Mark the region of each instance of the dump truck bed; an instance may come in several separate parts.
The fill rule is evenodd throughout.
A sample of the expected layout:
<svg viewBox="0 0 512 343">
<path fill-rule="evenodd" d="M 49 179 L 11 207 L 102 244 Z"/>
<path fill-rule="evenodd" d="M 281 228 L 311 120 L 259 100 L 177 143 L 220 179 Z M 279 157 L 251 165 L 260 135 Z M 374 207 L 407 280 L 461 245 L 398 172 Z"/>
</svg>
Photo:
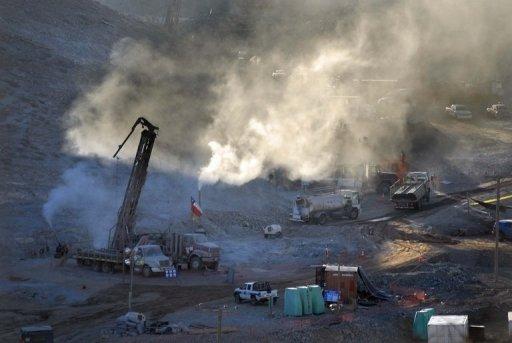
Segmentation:
<svg viewBox="0 0 512 343">
<path fill-rule="evenodd" d="M 416 198 L 416 199 L 420 198 L 424 195 L 424 191 L 425 187 L 424 186 L 425 182 L 417 182 L 419 183 L 406 184 L 402 185 L 396 190 L 392 196 L 393 201 L 394 199 L 398 200 L 402 198 L 410 199 L 412 198 Z"/>
</svg>

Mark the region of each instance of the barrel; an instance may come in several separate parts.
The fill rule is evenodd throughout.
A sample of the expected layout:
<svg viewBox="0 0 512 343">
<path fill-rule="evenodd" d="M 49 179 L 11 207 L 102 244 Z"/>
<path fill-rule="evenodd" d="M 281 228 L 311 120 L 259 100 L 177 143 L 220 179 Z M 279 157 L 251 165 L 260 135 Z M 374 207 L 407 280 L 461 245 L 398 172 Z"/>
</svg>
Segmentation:
<svg viewBox="0 0 512 343">
<path fill-rule="evenodd" d="M 311 315 L 312 313 L 312 301 L 309 290 L 307 286 L 299 286 L 301 287 L 297 287 L 301 300 L 302 307 L 302 311 L 303 315 Z"/>
<path fill-rule="evenodd" d="M 302 316 L 302 306 L 300 294 L 298 289 L 294 287 L 290 287 L 285 289 L 285 293 L 284 312 L 285 316 Z"/>
<path fill-rule="evenodd" d="M 309 292 L 312 304 L 312 313 L 315 314 L 321 314 L 325 313 L 325 305 L 323 297 L 321 288 L 317 285 L 308 285 Z"/>
</svg>

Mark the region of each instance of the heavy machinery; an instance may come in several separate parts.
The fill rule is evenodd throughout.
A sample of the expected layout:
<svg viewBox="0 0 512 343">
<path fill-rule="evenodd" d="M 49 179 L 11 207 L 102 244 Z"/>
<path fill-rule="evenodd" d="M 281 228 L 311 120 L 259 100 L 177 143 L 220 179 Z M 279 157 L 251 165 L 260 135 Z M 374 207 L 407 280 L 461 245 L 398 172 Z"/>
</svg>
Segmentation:
<svg viewBox="0 0 512 343">
<path fill-rule="evenodd" d="M 293 203 L 292 212 L 290 216 L 290 220 L 298 222 L 310 222 L 317 223 L 321 225 L 325 224 L 329 218 L 342 217 L 347 217 L 352 220 L 356 220 L 361 210 L 361 203 L 358 191 L 348 190 L 339 190 L 332 194 L 317 195 L 311 196 L 298 196 Z"/>
<path fill-rule="evenodd" d="M 403 180 L 399 180 L 390 188 L 391 196 L 391 201 L 395 204 L 395 208 L 400 209 L 412 209 L 421 210 L 424 202 L 429 202 L 431 194 L 431 184 L 428 172 L 409 172 Z"/>
<path fill-rule="evenodd" d="M 126 247 L 130 246 L 131 237 L 133 234 L 133 230 L 136 210 L 142 189 L 146 179 L 148 165 L 155 139 L 157 134 L 156 132 L 159 128 L 153 125 L 143 117 L 139 117 L 136 121 L 128 135 L 125 139 L 119 146 L 117 151 L 113 156 L 114 159 L 139 124 L 145 129 L 142 132 L 134 162 L 122 205 L 118 214 L 118 219 L 114 230 L 114 234 L 109 243 L 110 249 L 122 250 Z"/>
<path fill-rule="evenodd" d="M 139 124 L 143 129 L 130 176 L 122 204 L 119 210 L 117 220 L 113 234 L 109 238 L 108 249 L 78 250 L 75 256 L 77 263 L 83 265 L 92 265 L 97 271 L 101 270 L 105 272 L 109 272 L 124 266 L 126 248 L 133 249 L 133 232 L 135 221 L 135 216 L 138 203 L 142 189 L 146 180 L 147 170 L 154 142 L 159 128 L 150 123 L 146 118 L 139 117 L 134 124 L 124 141 L 119 145 L 117 150 L 113 156 L 115 158 Z M 159 271 L 157 267 L 163 264 L 170 265 L 167 257 L 167 263 L 164 261 L 156 261 L 154 266 L 148 266 L 155 271 Z M 154 249 L 161 249 L 157 244 Z M 151 253 L 152 257 L 158 255 Z M 157 257 L 162 260 L 162 255 Z M 153 260 L 153 258 L 146 260 Z"/>
<path fill-rule="evenodd" d="M 196 271 L 206 268 L 216 270 L 218 269 L 220 254 L 220 249 L 217 244 L 208 241 L 206 235 L 199 233 L 190 233 L 160 232 L 142 233 L 134 236 L 136 241 L 149 243 L 162 247 L 163 253 L 171 258 L 175 267 L 181 269 L 188 269 Z"/>
</svg>

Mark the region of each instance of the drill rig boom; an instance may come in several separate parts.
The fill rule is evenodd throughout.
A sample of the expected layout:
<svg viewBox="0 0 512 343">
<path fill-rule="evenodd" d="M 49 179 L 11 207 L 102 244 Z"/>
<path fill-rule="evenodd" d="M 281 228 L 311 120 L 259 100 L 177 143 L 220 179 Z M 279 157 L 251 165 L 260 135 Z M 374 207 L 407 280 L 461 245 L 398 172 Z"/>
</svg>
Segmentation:
<svg viewBox="0 0 512 343">
<path fill-rule="evenodd" d="M 143 127 L 140 140 L 123 201 L 118 213 L 118 217 L 113 236 L 109 244 L 110 248 L 120 251 L 127 247 L 131 246 L 131 239 L 133 235 L 133 230 L 135 222 L 135 218 L 136 210 L 142 189 L 144 185 L 147 173 L 148 166 L 153 146 L 157 134 L 156 132 L 159 128 L 153 125 L 143 117 L 139 117 L 136 121 L 128 135 L 125 139 L 119 146 L 113 157 L 115 158 L 126 142 L 139 124 Z"/>
</svg>

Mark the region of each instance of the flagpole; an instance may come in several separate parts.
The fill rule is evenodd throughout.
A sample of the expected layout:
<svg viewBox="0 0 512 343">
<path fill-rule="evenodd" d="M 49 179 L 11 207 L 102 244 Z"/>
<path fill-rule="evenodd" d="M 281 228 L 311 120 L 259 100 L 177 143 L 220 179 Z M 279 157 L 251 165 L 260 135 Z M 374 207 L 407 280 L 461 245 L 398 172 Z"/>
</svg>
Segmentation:
<svg viewBox="0 0 512 343">
<path fill-rule="evenodd" d="M 198 191 L 198 203 L 200 208 L 202 209 L 201 196 L 201 188 L 199 188 Z M 200 227 L 201 223 L 201 216 L 199 216 L 198 219 L 198 227 Z"/>
</svg>

